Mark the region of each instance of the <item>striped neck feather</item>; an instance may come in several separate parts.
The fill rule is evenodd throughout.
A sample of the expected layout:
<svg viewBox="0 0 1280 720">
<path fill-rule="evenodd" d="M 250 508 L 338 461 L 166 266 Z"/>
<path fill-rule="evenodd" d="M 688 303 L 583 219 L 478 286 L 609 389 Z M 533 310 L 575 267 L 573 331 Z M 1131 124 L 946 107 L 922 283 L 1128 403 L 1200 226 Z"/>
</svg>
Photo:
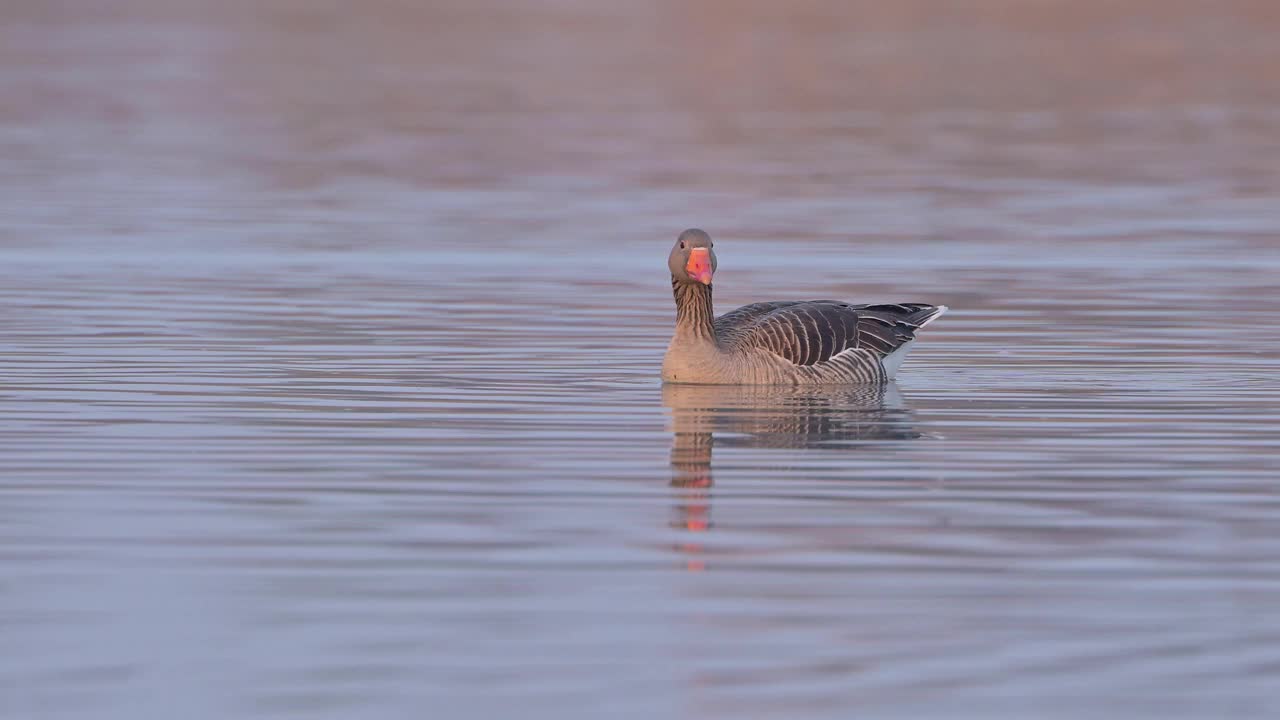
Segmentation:
<svg viewBox="0 0 1280 720">
<path fill-rule="evenodd" d="M 714 318 L 711 286 L 698 283 L 683 282 L 673 277 L 672 284 L 677 312 L 676 327 L 677 333 L 684 333 L 713 340 L 715 336 L 713 322 Z"/>
</svg>

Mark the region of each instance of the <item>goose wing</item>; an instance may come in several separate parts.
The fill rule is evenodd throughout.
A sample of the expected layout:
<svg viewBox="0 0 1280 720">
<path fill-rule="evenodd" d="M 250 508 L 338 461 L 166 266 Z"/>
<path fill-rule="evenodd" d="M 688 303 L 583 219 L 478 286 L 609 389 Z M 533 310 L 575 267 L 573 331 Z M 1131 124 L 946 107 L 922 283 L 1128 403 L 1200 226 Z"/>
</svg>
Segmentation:
<svg viewBox="0 0 1280 720">
<path fill-rule="evenodd" d="M 775 311 L 801 304 L 809 301 L 776 301 L 749 304 L 736 309 L 721 316 L 714 321 L 714 327 L 716 335 L 723 344 L 731 346 L 735 345 L 754 330 L 757 321 Z"/>
<path fill-rule="evenodd" d="M 739 348 L 759 348 L 767 350 L 799 366 L 810 366 L 825 362 L 842 352 L 852 349 L 867 349 L 882 359 L 914 338 L 914 332 L 941 313 L 943 308 L 922 304 L 894 304 L 856 305 L 832 300 L 816 300 L 799 302 L 761 303 L 746 306 L 727 314 L 716 322 L 717 335 L 723 343 Z"/>
</svg>

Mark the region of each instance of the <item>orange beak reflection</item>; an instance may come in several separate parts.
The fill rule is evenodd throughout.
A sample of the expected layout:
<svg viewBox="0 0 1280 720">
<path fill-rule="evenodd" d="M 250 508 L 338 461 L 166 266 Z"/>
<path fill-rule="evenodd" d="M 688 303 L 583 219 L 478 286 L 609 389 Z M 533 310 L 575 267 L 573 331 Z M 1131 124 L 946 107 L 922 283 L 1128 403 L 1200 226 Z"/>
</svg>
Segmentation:
<svg viewBox="0 0 1280 720">
<path fill-rule="evenodd" d="M 690 277 L 705 285 L 709 285 L 712 281 L 712 267 L 708 248 L 694 248 L 690 250 L 690 255 L 686 267 L 686 271 Z"/>
</svg>

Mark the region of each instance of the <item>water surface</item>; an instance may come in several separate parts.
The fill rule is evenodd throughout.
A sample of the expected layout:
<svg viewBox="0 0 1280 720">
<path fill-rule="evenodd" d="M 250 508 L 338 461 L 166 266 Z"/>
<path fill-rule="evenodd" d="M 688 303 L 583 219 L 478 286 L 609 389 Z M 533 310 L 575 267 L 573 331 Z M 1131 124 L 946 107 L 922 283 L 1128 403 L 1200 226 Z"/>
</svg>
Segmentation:
<svg viewBox="0 0 1280 720">
<path fill-rule="evenodd" d="M 366 3 L 337 11 L 297 0 L 177 4 L 135 0 L 101 5 L 9 2 L 0 37 L 0 490 L 0 714 L 13 718 L 374 717 L 1263 717 L 1280 713 L 1280 448 L 1280 317 L 1278 19 L 1267 3 L 970 3 L 963 11 L 930 3 L 681 4 Z M 718 238 L 718 309 L 769 298 L 945 302 L 953 311 L 922 334 L 894 387 L 824 391 L 660 386 L 657 374 L 673 315 L 664 259 L 676 232 L 696 224 Z"/>
</svg>

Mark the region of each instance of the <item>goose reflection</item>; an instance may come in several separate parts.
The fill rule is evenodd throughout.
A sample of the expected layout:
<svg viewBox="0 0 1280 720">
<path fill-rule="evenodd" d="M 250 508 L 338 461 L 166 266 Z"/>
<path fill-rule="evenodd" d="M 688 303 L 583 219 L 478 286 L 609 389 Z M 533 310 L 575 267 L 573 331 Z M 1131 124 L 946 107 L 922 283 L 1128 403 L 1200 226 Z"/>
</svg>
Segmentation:
<svg viewBox="0 0 1280 720">
<path fill-rule="evenodd" d="M 710 530 L 710 491 L 713 481 L 713 451 L 715 447 L 813 449 L 853 451 L 881 442 L 911 440 L 922 436 L 915 429 L 912 416 L 896 386 L 798 387 L 758 387 L 666 384 L 662 391 L 663 403 L 669 410 L 673 438 L 670 457 L 671 485 L 682 489 L 673 526 L 692 532 Z M 689 569 L 701 569 L 701 547 L 695 542 L 684 542 L 678 549 L 688 556 Z"/>
<path fill-rule="evenodd" d="M 831 387 L 759 387 L 664 384 L 663 403 L 670 410 L 673 439 L 671 454 L 672 486 L 708 487 L 712 482 L 712 447 L 787 448 L 791 449 L 854 448 L 870 442 L 908 440 L 922 436 L 914 428 L 911 416 L 896 385 Z"/>
</svg>

